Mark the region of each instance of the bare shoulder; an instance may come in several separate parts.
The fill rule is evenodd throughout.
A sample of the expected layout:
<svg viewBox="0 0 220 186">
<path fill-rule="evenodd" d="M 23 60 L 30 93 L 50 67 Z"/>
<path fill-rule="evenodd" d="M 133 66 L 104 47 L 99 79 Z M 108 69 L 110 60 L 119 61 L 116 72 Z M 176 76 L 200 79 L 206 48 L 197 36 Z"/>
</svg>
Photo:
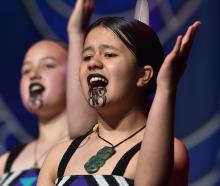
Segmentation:
<svg viewBox="0 0 220 186">
<path fill-rule="evenodd" d="M 74 140 L 69 140 L 59 143 L 53 147 L 50 151 L 50 153 L 54 153 L 55 150 L 55 153 L 59 152 L 61 152 L 57 154 L 63 154 L 67 149 L 72 142 Z"/>
<path fill-rule="evenodd" d="M 56 165 L 56 171 L 57 169 L 57 168 L 63 156 L 70 144 L 71 144 L 72 140 L 70 141 L 66 141 L 58 144 L 53 147 L 48 153 L 46 158 L 44 162 L 44 164 L 53 165 L 54 169 Z"/>
<path fill-rule="evenodd" d="M 1 176 L 2 174 L 3 176 L 5 166 L 6 164 L 6 162 L 9 156 L 9 153 L 6 153 L 0 156 L 0 178 Z"/>
<path fill-rule="evenodd" d="M 68 141 L 60 143 L 56 145 L 49 151 L 41 169 L 38 181 L 38 185 L 49 185 L 53 183 L 54 185 L 57 176 L 57 172 L 59 164 L 63 156 L 70 144 L 71 144 L 72 140 L 70 141 Z"/>
<path fill-rule="evenodd" d="M 186 186 L 188 185 L 188 181 L 189 163 L 189 154 L 187 149 L 184 143 L 179 139 L 175 138 L 174 141 L 174 165 L 171 182 L 172 184 L 170 185 L 175 186 Z"/>
<path fill-rule="evenodd" d="M 187 171 L 188 173 L 189 165 L 189 154 L 187 149 L 184 143 L 179 139 L 175 138 L 174 141 L 174 166 L 177 168 L 182 170 L 183 171 Z"/>
</svg>

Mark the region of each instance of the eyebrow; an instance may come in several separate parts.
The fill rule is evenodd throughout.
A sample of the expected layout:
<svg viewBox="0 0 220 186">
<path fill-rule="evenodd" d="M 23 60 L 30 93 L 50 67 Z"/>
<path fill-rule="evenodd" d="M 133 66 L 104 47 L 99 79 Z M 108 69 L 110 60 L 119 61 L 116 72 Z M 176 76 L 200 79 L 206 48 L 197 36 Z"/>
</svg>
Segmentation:
<svg viewBox="0 0 220 186">
<path fill-rule="evenodd" d="M 46 60 L 51 59 L 49 60 L 57 61 L 57 59 L 51 56 L 48 56 L 44 57 L 39 60 L 40 62 Z M 30 64 L 33 62 L 31 61 L 24 61 L 23 65 Z"/>
<path fill-rule="evenodd" d="M 119 51 L 120 50 L 115 47 L 111 45 L 105 44 L 103 44 L 98 48 L 103 49 L 111 49 Z M 85 47 L 87 48 L 83 49 L 83 53 L 90 50 L 94 50 L 93 47 L 89 46 L 90 47 Z"/>
<path fill-rule="evenodd" d="M 49 59 L 53 61 L 57 61 L 58 60 L 54 57 L 50 56 L 47 56 L 42 58 L 41 57 L 40 62 L 46 60 L 48 60 Z"/>
</svg>

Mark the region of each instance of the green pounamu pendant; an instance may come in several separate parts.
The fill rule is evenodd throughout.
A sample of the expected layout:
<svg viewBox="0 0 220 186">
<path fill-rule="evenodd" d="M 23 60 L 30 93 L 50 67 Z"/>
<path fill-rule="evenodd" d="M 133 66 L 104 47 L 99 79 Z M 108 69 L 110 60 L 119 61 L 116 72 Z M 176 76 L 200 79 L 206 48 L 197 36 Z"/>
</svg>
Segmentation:
<svg viewBox="0 0 220 186">
<path fill-rule="evenodd" d="M 111 156 L 115 154 L 116 150 L 112 147 L 104 146 L 106 147 L 104 147 L 98 151 L 96 155 L 92 156 L 88 161 L 89 162 L 86 162 L 84 166 L 85 170 L 89 173 L 93 173 L 97 172 L 100 168 L 101 167 L 105 164 L 106 160 L 108 160 Z"/>
</svg>

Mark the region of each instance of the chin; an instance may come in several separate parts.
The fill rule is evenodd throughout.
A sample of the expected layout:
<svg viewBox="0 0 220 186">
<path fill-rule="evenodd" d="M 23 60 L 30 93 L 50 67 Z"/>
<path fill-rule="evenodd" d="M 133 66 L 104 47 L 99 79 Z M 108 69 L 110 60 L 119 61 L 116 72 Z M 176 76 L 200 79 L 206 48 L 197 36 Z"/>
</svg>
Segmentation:
<svg viewBox="0 0 220 186">
<path fill-rule="evenodd" d="M 37 110 L 32 110 L 31 113 L 33 114 L 38 118 L 43 118 L 48 119 L 52 118 L 56 116 L 56 114 L 52 113 L 53 112 L 46 110 L 48 109 L 41 109 Z"/>
</svg>

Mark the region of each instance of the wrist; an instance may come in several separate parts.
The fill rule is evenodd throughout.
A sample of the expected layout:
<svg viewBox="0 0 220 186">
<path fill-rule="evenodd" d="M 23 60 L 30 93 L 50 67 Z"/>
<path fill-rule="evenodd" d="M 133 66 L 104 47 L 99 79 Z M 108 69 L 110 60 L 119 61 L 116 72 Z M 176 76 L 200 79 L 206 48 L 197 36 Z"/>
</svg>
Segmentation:
<svg viewBox="0 0 220 186">
<path fill-rule="evenodd" d="M 178 83 L 177 81 L 171 80 L 169 81 L 167 81 L 157 82 L 157 89 L 161 91 L 171 92 L 175 92 L 177 91 Z"/>
<path fill-rule="evenodd" d="M 71 39 L 72 38 L 83 38 L 83 40 L 85 36 L 85 32 L 83 31 L 72 30 L 68 30 L 67 33 L 68 33 L 68 37 Z"/>
<path fill-rule="evenodd" d="M 156 94 L 160 94 L 172 96 L 176 96 L 177 91 L 177 87 L 173 86 L 164 86 L 160 85 L 158 86 L 157 86 L 156 90 Z"/>
</svg>

